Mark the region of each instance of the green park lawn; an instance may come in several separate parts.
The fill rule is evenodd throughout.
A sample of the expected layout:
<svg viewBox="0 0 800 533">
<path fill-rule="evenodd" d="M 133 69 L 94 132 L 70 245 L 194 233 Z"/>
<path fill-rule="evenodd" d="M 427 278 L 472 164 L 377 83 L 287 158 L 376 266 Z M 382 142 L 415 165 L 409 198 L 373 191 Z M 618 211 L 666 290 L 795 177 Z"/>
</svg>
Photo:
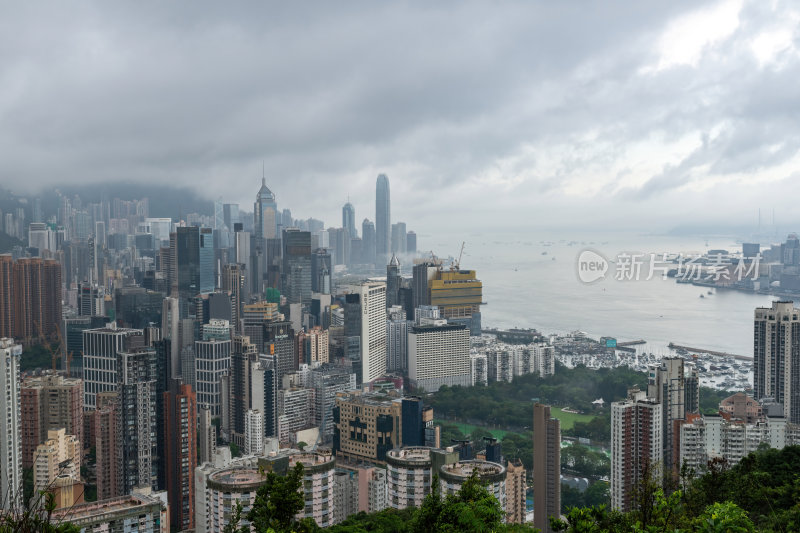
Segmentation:
<svg viewBox="0 0 800 533">
<path fill-rule="evenodd" d="M 588 422 L 594 419 L 596 415 L 584 414 L 578 414 L 565 412 L 560 408 L 555 408 L 551 408 L 551 416 L 560 420 L 560 425 L 562 430 L 568 430 L 572 428 L 576 422 Z"/>
</svg>

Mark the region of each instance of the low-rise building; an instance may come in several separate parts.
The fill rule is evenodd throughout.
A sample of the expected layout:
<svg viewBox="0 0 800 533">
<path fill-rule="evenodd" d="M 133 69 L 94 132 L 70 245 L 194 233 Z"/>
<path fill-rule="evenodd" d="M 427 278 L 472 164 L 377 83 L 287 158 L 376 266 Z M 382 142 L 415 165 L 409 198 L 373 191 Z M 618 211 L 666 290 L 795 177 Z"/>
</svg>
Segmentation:
<svg viewBox="0 0 800 533">
<path fill-rule="evenodd" d="M 169 533 L 169 522 L 167 518 L 167 510 L 162 500 L 154 495 L 147 495 L 135 493 L 134 494 L 73 506 L 55 511 L 52 516 L 54 522 L 69 522 L 79 528 L 81 533 L 100 532 L 148 533 Z"/>
</svg>

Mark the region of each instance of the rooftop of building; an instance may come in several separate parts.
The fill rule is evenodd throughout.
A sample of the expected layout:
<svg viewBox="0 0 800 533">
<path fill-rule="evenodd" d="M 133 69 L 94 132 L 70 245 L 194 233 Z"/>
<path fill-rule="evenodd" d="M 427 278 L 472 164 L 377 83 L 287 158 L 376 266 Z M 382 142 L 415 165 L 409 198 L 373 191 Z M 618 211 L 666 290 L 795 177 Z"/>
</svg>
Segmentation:
<svg viewBox="0 0 800 533">
<path fill-rule="evenodd" d="M 311 471 L 322 470 L 335 467 L 335 455 L 328 453 L 314 453 L 304 452 L 302 453 L 295 453 L 289 457 L 290 466 L 294 467 L 297 463 L 301 463 L 306 469 Z"/>
<path fill-rule="evenodd" d="M 496 482 L 505 479 L 506 473 L 506 468 L 500 464 L 487 461 L 474 460 L 470 461 L 460 461 L 455 463 L 443 465 L 440 470 L 441 478 L 451 481 L 462 481 L 469 477 L 475 471 L 477 471 L 478 476 L 482 481 L 489 482 Z"/>
<path fill-rule="evenodd" d="M 401 400 L 401 397 L 388 394 L 384 391 L 374 392 L 348 391 L 350 392 L 337 393 L 337 399 L 341 399 L 350 403 L 355 403 L 363 405 L 378 406 L 385 406 L 395 401 Z"/>
<path fill-rule="evenodd" d="M 431 461 L 431 447 L 403 447 L 405 448 L 394 449 L 387 452 L 387 462 L 392 463 L 397 463 L 417 465 L 430 465 Z"/>
<path fill-rule="evenodd" d="M 54 518 L 65 520 L 72 522 L 83 520 L 100 515 L 104 515 L 127 512 L 138 507 L 147 506 L 158 504 L 160 507 L 160 500 L 156 498 L 143 495 L 133 494 L 104 500 L 76 505 L 69 508 L 56 510 L 53 514 Z"/>
<path fill-rule="evenodd" d="M 207 487 L 224 492 L 243 492 L 258 488 L 265 482 L 265 475 L 259 472 L 258 468 L 248 467 L 229 467 L 214 472 L 209 475 L 207 481 Z"/>
</svg>

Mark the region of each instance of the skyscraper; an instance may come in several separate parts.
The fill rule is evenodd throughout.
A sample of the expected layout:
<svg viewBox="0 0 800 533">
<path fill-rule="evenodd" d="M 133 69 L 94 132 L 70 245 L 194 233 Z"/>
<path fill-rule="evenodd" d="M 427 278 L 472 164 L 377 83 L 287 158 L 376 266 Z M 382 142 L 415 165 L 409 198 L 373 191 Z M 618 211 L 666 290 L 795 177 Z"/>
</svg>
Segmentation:
<svg viewBox="0 0 800 533">
<path fill-rule="evenodd" d="M 118 398 L 116 392 L 102 392 L 97 394 L 97 408 L 94 413 L 95 421 L 95 433 L 92 441 L 96 450 L 96 469 L 97 491 L 98 500 L 104 500 L 121 495 L 119 470 L 120 464 L 119 459 L 120 451 L 118 447 Z"/>
<path fill-rule="evenodd" d="M 800 424 L 800 348 L 800 310 L 795 308 L 792 301 L 775 301 L 771 308 L 759 308 L 755 309 L 754 328 L 754 397 L 758 400 L 768 397 L 783 405 L 785 417 L 789 423 Z"/>
<path fill-rule="evenodd" d="M 265 183 L 265 178 L 262 177 L 262 184 L 259 190 L 254 207 L 254 228 L 256 237 L 263 239 L 271 239 L 277 237 L 277 221 L 278 217 L 276 200 L 275 196 Z"/>
<path fill-rule="evenodd" d="M 199 228 L 199 242 L 198 253 L 199 275 L 199 293 L 206 294 L 213 292 L 216 286 L 215 265 L 215 256 L 213 242 L 213 232 L 211 228 Z"/>
<path fill-rule="evenodd" d="M 212 419 L 210 409 L 206 406 L 202 406 L 198 408 L 197 420 L 198 428 L 198 465 L 202 465 L 203 463 L 212 461 L 214 453 L 216 452 L 216 428 L 212 423 Z"/>
<path fill-rule="evenodd" d="M 399 222 L 395 224 L 392 224 L 391 237 L 391 249 L 392 253 L 401 254 L 405 254 L 407 250 L 407 233 L 406 224 L 403 222 Z"/>
<path fill-rule="evenodd" d="M 636 486 L 647 476 L 656 481 L 660 481 L 661 463 L 663 456 L 662 405 L 653 398 L 647 398 L 647 394 L 635 388 L 628 390 L 628 399 L 611 403 L 611 484 L 610 488 L 612 508 L 625 512 L 631 510 L 635 505 Z"/>
<path fill-rule="evenodd" d="M 80 379 L 64 377 L 54 373 L 48 373 L 40 376 L 28 376 L 21 382 L 21 407 L 22 459 L 23 467 L 28 468 L 33 467 L 33 456 L 37 446 L 47 440 L 47 431 L 65 427 L 67 434 L 76 436 L 87 448 L 91 446 L 83 439 L 83 387 Z"/>
<path fill-rule="evenodd" d="M 413 279 L 412 283 L 413 295 L 413 305 L 414 309 L 423 306 L 431 305 L 431 298 L 430 285 L 436 276 L 437 270 L 437 266 L 432 262 L 425 262 L 413 265 Z"/>
<path fill-rule="evenodd" d="M 442 385 L 455 386 L 471 386 L 470 363 L 470 349 L 469 332 L 463 324 L 449 324 L 444 320 L 439 320 L 429 324 L 409 327 L 408 342 L 408 375 L 412 385 L 428 392 L 437 392 Z"/>
<path fill-rule="evenodd" d="M 307 305 L 311 303 L 312 281 L 311 234 L 307 231 L 302 231 L 295 229 L 289 229 L 283 231 L 282 248 L 283 266 L 282 264 L 283 291 L 289 303 L 301 303 Z"/>
<path fill-rule="evenodd" d="M 277 407 L 277 392 L 280 387 L 277 378 L 275 355 L 260 355 L 258 362 L 252 363 L 251 372 L 251 389 L 252 393 L 251 402 L 252 408 L 258 410 L 262 413 L 264 426 L 264 435 L 270 437 L 278 435 Z"/>
<path fill-rule="evenodd" d="M 331 275 L 332 271 L 331 256 L 326 248 L 315 249 L 311 256 L 311 291 L 316 293 L 331 294 Z"/>
<path fill-rule="evenodd" d="M 195 341 L 195 376 L 198 405 L 208 407 L 211 411 L 212 417 L 221 417 L 222 402 L 220 381 L 223 374 L 227 373 L 230 367 L 232 346 L 228 321 L 212 320 L 203 327 L 203 340 Z"/>
<path fill-rule="evenodd" d="M 408 231 L 406 237 L 407 253 L 411 255 L 415 255 L 417 251 L 417 234 L 413 231 Z"/>
<path fill-rule="evenodd" d="M 365 264 L 375 264 L 376 260 L 376 232 L 374 223 L 368 219 L 365 218 L 362 224 L 362 255 L 361 262 Z"/>
<path fill-rule="evenodd" d="M 194 528 L 195 469 L 197 465 L 196 435 L 198 426 L 196 417 L 197 409 L 195 393 L 189 385 L 180 385 L 177 380 L 173 380 L 169 391 L 164 393 L 164 420 L 167 431 L 166 454 L 166 485 L 172 526 L 182 531 Z"/>
<path fill-rule="evenodd" d="M 386 285 L 381 282 L 365 282 L 353 287 L 353 292 L 358 294 L 361 308 L 360 349 L 362 377 L 362 383 L 369 383 L 386 373 L 387 355 L 386 320 L 385 300 L 386 296 Z"/>
<path fill-rule="evenodd" d="M 245 424 L 246 420 L 245 414 L 251 406 L 251 365 L 257 361 L 258 356 L 256 346 L 250 342 L 248 337 L 237 335 L 233 337 L 229 371 L 230 385 L 228 404 L 230 409 L 229 416 L 233 441 L 242 447 L 246 436 Z"/>
<path fill-rule="evenodd" d="M 0 509 L 7 510 L 13 507 L 21 506 L 23 498 L 22 493 L 23 486 L 20 423 L 21 414 L 20 403 L 20 359 L 22 352 L 22 346 L 14 343 L 14 339 L 6 338 L 0 338 L 0 378 L 3 384 L 3 394 L 0 395 L 0 462 Z"/>
<path fill-rule="evenodd" d="M 346 230 L 348 234 L 351 239 L 356 238 L 358 234 L 355 223 L 355 210 L 352 204 L 348 201 L 342 208 L 342 227 Z"/>
<path fill-rule="evenodd" d="M 33 339 L 41 336 L 50 337 L 54 336 L 62 318 L 61 279 L 61 265 L 56 261 L 37 258 L 25 258 L 14 261 L 10 255 L 0 255 L 0 337 L 14 337 L 20 339 Z"/>
<path fill-rule="evenodd" d="M 120 487 L 123 494 L 130 494 L 136 487 L 146 487 L 157 488 L 157 474 L 155 460 L 157 456 L 156 387 L 156 351 L 148 348 L 137 348 L 131 351 L 120 352 L 117 357 L 118 428 L 120 437 L 119 473 L 121 477 Z"/>
<path fill-rule="evenodd" d="M 193 226 L 191 227 L 178 227 L 175 232 L 170 234 L 170 265 L 171 271 L 170 278 L 172 286 L 171 291 L 172 296 L 177 297 L 181 300 L 182 310 L 189 300 L 200 292 L 201 286 L 200 241 L 200 228 Z"/>
<path fill-rule="evenodd" d="M 534 490 L 534 526 L 544 533 L 552 532 L 549 521 L 550 516 L 560 516 L 560 447 L 561 443 L 560 426 L 560 420 L 550 417 L 550 406 L 536 403 L 534 407 L 533 427 L 534 441 L 533 466 Z"/>
<path fill-rule="evenodd" d="M 400 262 L 393 252 L 391 259 L 387 265 L 387 285 L 386 304 L 388 308 L 399 304 L 398 297 L 401 281 L 401 267 Z"/>
<path fill-rule="evenodd" d="M 116 391 L 118 382 L 117 368 L 117 357 L 120 352 L 133 350 L 144 346 L 144 336 L 142 330 L 116 328 L 112 327 L 88 330 L 83 331 L 83 344 L 84 348 L 83 361 L 83 372 L 84 408 L 96 409 L 96 398 L 99 393 Z"/>
<path fill-rule="evenodd" d="M 397 306 L 387 308 L 387 370 L 399 372 L 405 374 L 408 369 L 408 342 L 409 322 L 403 309 Z"/>
<path fill-rule="evenodd" d="M 680 447 L 678 441 L 679 434 L 675 434 L 675 420 L 685 420 L 687 413 L 695 413 L 699 411 L 699 380 L 696 368 L 692 365 L 685 365 L 684 359 L 679 357 L 664 357 L 658 365 L 650 365 L 649 370 L 648 397 L 653 398 L 662 405 L 662 434 L 664 438 L 663 453 L 663 464 L 665 473 L 674 470 L 677 476 L 681 464 L 673 464 L 673 452 Z"/>
<path fill-rule="evenodd" d="M 391 241 L 391 224 L 390 201 L 390 190 L 388 177 L 384 174 L 380 174 L 377 179 L 376 184 L 376 221 L 375 225 L 376 233 L 376 256 L 379 261 L 386 261 L 389 256 Z"/>
</svg>

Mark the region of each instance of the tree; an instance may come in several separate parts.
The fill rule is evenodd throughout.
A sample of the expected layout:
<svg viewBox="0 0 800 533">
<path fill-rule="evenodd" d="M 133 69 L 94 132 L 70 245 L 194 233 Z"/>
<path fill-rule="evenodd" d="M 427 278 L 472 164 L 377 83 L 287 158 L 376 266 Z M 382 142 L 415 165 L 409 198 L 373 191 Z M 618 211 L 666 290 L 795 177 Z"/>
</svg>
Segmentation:
<svg viewBox="0 0 800 533">
<path fill-rule="evenodd" d="M 483 485 L 477 476 L 477 472 L 473 472 L 464 482 L 457 493 L 449 495 L 443 500 L 440 495 L 438 477 L 434 478 L 433 490 L 425 499 L 422 506 L 412 520 L 411 531 L 444 533 L 466 532 L 488 532 L 502 530 L 503 526 L 502 521 L 504 514 L 499 502 Z"/>
<path fill-rule="evenodd" d="M 29 503 L 22 506 L 14 506 L 9 510 L 0 514 L 0 533 L 80 533 L 80 528 L 68 522 L 58 522 L 53 520 L 52 514 L 56 507 L 55 496 L 46 489 L 39 492 Z M 18 500 L 12 495 L 11 502 Z"/>
<path fill-rule="evenodd" d="M 305 502 L 303 490 L 304 470 L 302 463 L 298 463 L 284 476 L 280 476 L 272 472 L 268 473 L 265 484 L 258 489 L 255 501 L 247 517 L 251 524 L 253 530 L 258 532 L 267 531 L 271 528 L 277 533 L 302 532 L 314 531 L 318 529 L 313 520 L 309 519 L 297 521 L 295 516 L 305 508 Z"/>
<path fill-rule="evenodd" d="M 755 526 L 745 511 L 732 502 L 715 503 L 707 507 L 703 514 L 694 521 L 693 526 L 693 530 L 703 533 L 750 533 L 755 532 Z"/>
<path fill-rule="evenodd" d="M 584 508 L 573 507 L 565 514 L 565 521 L 555 517 L 550 517 L 550 524 L 553 531 L 569 533 L 620 533 L 630 531 L 629 524 L 626 523 L 625 518 L 622 514 L 615 511 L 608 511 L 605 505 L 600 506 Z"/>
</svg>

